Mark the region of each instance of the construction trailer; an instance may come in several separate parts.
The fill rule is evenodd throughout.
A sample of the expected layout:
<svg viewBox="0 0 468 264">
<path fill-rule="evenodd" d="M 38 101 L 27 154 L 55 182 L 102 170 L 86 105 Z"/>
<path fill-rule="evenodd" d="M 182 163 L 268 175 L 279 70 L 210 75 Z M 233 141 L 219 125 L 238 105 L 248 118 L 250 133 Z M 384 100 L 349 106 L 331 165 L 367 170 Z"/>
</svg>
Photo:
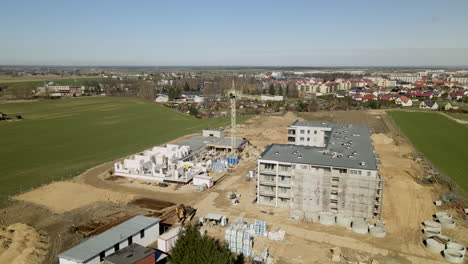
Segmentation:
<svg viewBox="0 0 468 264">
<path fill-rule="evenodd" d="M 375 218 L 380 218 L 383 194 L 383 179 L 378 172 L 379 162 L 370 138 L 370 132 L 367 126 L 346 124 L 307 122 L 295 121 L 288 129 L 288 140 L 291 144 L 274 144 L 267 146 L 258 159 L 257 182 L 257 204 L 285 208 L 290 208 L 306 217 L 311 214 L 326 211 L 336 214 L 344 214 L 352 217 Z"/>
<path fill-rule="evenodd" d="M 175 245 L 176 242 L 183 228 L 179 226 L 179 227 L 174 228 L 164 233 L 158 237 L 157 246 L 158 250 L 159 250 L 165 253 L 169 253 Z"/>
</svg>

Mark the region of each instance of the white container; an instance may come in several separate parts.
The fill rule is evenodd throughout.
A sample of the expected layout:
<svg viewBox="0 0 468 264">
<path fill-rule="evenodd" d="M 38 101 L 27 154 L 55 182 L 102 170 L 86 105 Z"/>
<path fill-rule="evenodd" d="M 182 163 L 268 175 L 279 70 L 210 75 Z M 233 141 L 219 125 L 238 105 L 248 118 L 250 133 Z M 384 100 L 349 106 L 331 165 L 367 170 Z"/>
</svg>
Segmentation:
<svg viewBox="0 0 468 264">
<path fill-rule="evenodd" d="M 350 226 L 351 228 L 352 218 L 350 215 L 342 213 L 341 213 L 337 215 L 336 220 L 337 225 L 349 228 Z"/>
<path fill-rule="evenodd" d="M 427 227 L 426 226 L 423 230 L 423 232 L 426 238 L 430 238 L 436 235 L 440 235 L 441 233 L 441 231 L 439 230 Z"/>
<path fill-rule="evenodd" d="M 437 212 L 435 215 L 436 219 L 440 221 L 440 220 L 445 218 L 446 219 L 452 219 L 452 215 L 448 213 L 444 212 Z"/>
<path fill-rule="evenodd" d="M 457 243 L 451 242 L 450 242 L 446 244 L 446 249 L 452 249 L 457 251 L 464 255 L 465 255 L 466 251 L 466 248 L 462 245 Z"/>
<path fill-rule="evenodd" d="M 173 247 L 175 244 L 179 236 L 181 229 L 181 227 L 177 227 L 173 229 L 172 229 L 167 232 L 166 232 L 159 236 L 157 241 L 158 249 L 159 250 L 166 253 L 170 252 Z"/>
<path fill-rule="evenodd" d="M 319 215 L 319 220 L 321 224 L 326 225 L 331 225 L 335 224 L 335 215 L 333 213 L 329 212 L 320 212 Z"/>
<path fill-rule="evenodd" d="M 441 229 L 442 227 L 440 223 L 433 221 L 427 220 L 423 222 L 423 225 L 426 227 L 434 229 L 441 231 Z"/>
<path fill-rule="evenodd" d="M 438 253 L 442 252 L 445 248 L 445 244 L 441 243 L 433 238 L 427 238 L 425 242 L 427 248 L 432 251 Z"/>
<path fill-rule="evenodd" d="M 385 237 L 386 233 L 386 231 L 384 225 L 382 223 L 378 223 L 369 228 L 369 232 L 372 236 L 377 237 Z"/>
<path fill-rule="evenodd" d="M 444 228 L 451 229 L 455 228 L 456 224 L 454 220 L 447 218 L 443 218 L 439 219 L 439 221 L 443 229 Z"/>
<path fill-rule="evenodd" d="M 352 222 L 352 231 L 359 234 L 364 234 L 368 233 L 368 223 L 365 219 L 361 218 L 355 218 Z"/>
<path fill-rule="evenodd" d="M 438 240 L 440 240 L 445 244 L 450 243 L 448 242 L 452 242 L 452 239 L 449 237 L 444 235 L 438 234 L 439 235 L 434 235 L 433 238 L 438 238 Z"/>
<path fill-rule="evenodd" d="M 452 249 L 445 249 L 443 252 L 444 258 L 448 261 L 452 263 L 463 263 L 464 261 L 464 255 L 457 251 Z"/>
</svg>

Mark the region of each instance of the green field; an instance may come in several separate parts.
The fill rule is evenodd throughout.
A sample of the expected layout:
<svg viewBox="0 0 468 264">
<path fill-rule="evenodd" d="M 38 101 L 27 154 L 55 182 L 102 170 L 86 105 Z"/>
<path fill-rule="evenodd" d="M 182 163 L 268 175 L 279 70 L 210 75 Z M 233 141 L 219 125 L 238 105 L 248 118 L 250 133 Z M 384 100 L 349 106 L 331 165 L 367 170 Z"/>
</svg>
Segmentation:
<svg viewBox="0 0 468 264">
<path fill-rule="evenodd" d="M 44 86 L 45 83 L 49 82 L 53 82 L 58 84 L 67 85 L 77 85 L 75 86 L 83 85 L 87 82 L 94 81 L 100 81 L 104 79 L 100 77 L 85 77 L 83 78 L 77 78 L 49 80 L 47 81 L 44 80 L 40 81 L 30 81 L 12 82 L 8 82 L 0 83 L 0 86 L 5 87 L 5 86 L 9 88 L 9 90 L 0 92 L 0 96 L 6 95 L 10 95 L 14 94 L 13 90 L 22 89 L 26 89 L 27 91 L 31 91 L 38 87 Z"/>
<path fill-rule="evenodd" d="M 75 176 L 89 168 L 166 142 L 186 134 L 200 132 L 204 128 L 218 128 L 229 124 L 230 118 L 199 120 L 173 111 L 162 106 L 136 99 L 124 98 L 96 97 L 87 97 L 19 103 L 0 104 L 0 111 L 12 117 L 20 113 L 25 120 L 19 121 L 0 121 L 0 205 L 5 204 L 8 196 L 54 180 Z M 241 117 L 239 122 L 248 118 Z"/>
<path fill-rule="evenodd" d="M 417 112 L 390 111 L 388 112 L 400 127 L 406 136 L 410 139 L 417 149 L 421 152 L 443 173 L 449 176 L 466 191 L 468 191 L 468 128 L 449 119 L 437 113 Z"/>
<path fill-rule="evenodd" d="M 449 115 L 453 117 L 454 118 L 461 120 L 468 121 L 468 114 L 466 113 L 446 113 Z"/>
</svg>

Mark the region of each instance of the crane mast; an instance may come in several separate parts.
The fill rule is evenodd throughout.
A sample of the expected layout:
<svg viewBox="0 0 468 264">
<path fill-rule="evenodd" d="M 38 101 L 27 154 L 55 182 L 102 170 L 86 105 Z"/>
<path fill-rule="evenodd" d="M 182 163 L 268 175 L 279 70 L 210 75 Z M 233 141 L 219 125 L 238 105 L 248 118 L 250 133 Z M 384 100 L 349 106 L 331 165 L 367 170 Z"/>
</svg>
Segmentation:
<svg viewBox="0 0 468 264">
<path fill-rule="evenodd" d="M 236 93 L 235 89 L 234 80 L 232 82 L 232 88 L 230 94 L 231 114 L 231 153 L 234 158 L 236 155 L 236 132 L 237 134 L 236 125 Z"/>
</svg>

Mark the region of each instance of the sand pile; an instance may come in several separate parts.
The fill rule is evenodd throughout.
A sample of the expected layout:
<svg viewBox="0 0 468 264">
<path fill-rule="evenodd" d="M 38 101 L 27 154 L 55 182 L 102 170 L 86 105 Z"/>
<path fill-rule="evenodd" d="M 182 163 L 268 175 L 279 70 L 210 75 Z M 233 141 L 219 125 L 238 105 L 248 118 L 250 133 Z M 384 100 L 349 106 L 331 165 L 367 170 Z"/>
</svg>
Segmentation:
<svg viewBox="0 0 468 264">
<path fill-rule="evenodd" d="M 133 200 L 134 196 L 123 193 L 100 189 L 88 185 L 67 181 L 63 181 L 50 184 L 13 197 L 18 200 L 21 200 L 37 204 L 43 206 L 56 213 L 61 213 L 69 211 L 101 201 L 108 201 L 120 204 L 126 204 L 132 200 Z"/>
<path fill-rule="evenodd" d="M 24 224 L 18 223 L 0 229 L 0 263 L 19 264 L 30 264 L 43 263 L 48 253 L 49 243 L 49 238 L 46 234 L 37 232 L 34 228 Z"/>
<path fill-rule="evenodd" d="M 393 139 L 384 134 L 380 133 L 378 134 L 372 134 L 372 136 L 371 137 L 375 145 L 382 144 L 389 144 L 393 143 Z"/>
</svg>

